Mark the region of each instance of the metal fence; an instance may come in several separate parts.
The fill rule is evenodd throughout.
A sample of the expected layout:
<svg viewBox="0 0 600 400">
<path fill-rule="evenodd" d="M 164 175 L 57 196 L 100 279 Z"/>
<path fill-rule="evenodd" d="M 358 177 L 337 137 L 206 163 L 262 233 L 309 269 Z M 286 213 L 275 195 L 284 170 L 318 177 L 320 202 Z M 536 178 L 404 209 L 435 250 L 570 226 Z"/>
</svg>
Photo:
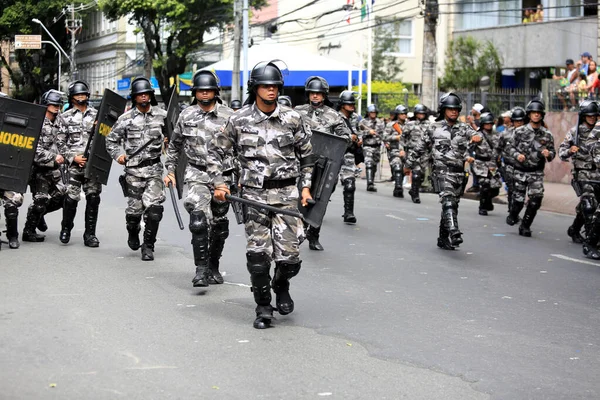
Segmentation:
<svg viewBox="0 0 600 400">
<path fill-rule="evenodd" d="M 479 103 L 490 109 L 493 114 L 497 116 L 506 111 L 518 106 L 525 107 L 529 101 L 543 96 L 541 91 L 533 89 L 494 89 L 490 91 L 471 91 L 458 89 L 452 91 L 459 95 L 463 100 L 464 106 L 463 110 L 468 114 L 475 103 Z"/>
</svg>

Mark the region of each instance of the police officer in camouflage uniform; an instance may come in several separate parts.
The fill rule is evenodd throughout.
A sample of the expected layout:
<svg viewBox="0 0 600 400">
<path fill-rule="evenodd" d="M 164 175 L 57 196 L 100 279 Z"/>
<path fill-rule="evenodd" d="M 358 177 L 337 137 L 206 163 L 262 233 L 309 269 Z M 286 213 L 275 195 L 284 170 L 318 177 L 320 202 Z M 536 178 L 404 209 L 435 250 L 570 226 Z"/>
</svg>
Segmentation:
<svg viewBox="0 0 600 400">
<path fill-rule="evenodd" d="M 232 100 L 230 104 L 230 108 L 234 111 L 237 111 L 242 108 L 242 102 L 239 100 Z"/>
<path fill-rule="evenodd" d="M 293 104 L 290 96 L 284 95 L 280 95 L 282 96 L 278 96 L 278 103 L 281 105 L 288 107 L 293 108 Z"/>
<path fill-rule="evenodd" d="M 399 105 L 395 108 L 393 118 L 385 127 L 383 139 L 387 150 L 388 160 L 390 164 L 392 178 L 391 179 L 394 183 L 393 197 L 403 198 L 403 161 L 406 155 L 402 141 L 403 132 L 406 125 L 408 109 L 403 105 Z"/>
<path fill-rule="evenodd" d="M 248 84 L 249 96 L 244 107 L 232 116 L 222 132 L 218 134 L 208 145 L 208 169 L 215 186 L 215 198 L 219 201 L 224 201 L 229 188 L 222 174 L 224 160 L 234 157 L 240 162 L 241 197 L 283 209 L 296 210 L 300 195 L 302 205 L 306 206 L 311 198 L 310 189 L 313 165 L 310 127 L 306 125 L 298 112 L 277 103 L 277 97 L 283 86 L 283 77 L 280 68 L 272 61 L 258 63 L 251 72 Z M 294 303 L 289 293 L 290 279 L 297 275 L 301 267 L 299 252 L 300 239 L 303 235 L 302 221 L 293 217 L 265 212 L 255 207 L 244 207 L 247 244 L 247 267 L 250 273 L 251 286 L 257 306 L 254 327 L 258 329 L 268 328 L 274 315 L 271 303 L 271 286 L 276 296 L 277 311 L 283 315 L 291 313 L 294 309 Z M 269 274 L 272 259 L 276 265 L 272 282 Z"/>
<path fill-rule="evenodd" d="M 57 141 L 59 150 L 69 167 L 69 182 L 63 209 L 62 228 L 60 234 L 60 241 L 65 244 L 69 243 L 82 188 L 86 196 L 84 243 L 86 247 L 99 247 L 99 241 L 96 235 L 96 227 L 102 187 L 101 183 L 92 178 L 85 178 L 85 168 L 87 159 L 83 153 L 91 147 L 91 143 L 94 134 L 97 110 L 89 105 L 89 98 L 90 94 L 89 87 L 86 82 L 78 80 L 70 84 L 68 90 L 69 108 L 57 117 L 57 124 L 58 130 Z"/>
<path fill-rule="evenodd" d="M 329 85 L 324 78 L 317 76 L 310 76 L 305 83 L 305 94 L 309 103 L 295 107 L 295 110 L 301 114 L 312 129 L 342 137 L 350 143 L 350 139 L 351 133 L 350 129 L 338 112 L 337 112 L 330 107 L 334 104 L 328 99 Z M 324 250 L 323 246 L 319 243 L 320 227 L 309 226 L 307 230 L 307 238 L 310 250 Z"/>
<path fill-rule="evenodd" d="M 172 136 L 165 164 L 168 174 L 164 179 L 165 184 L 175 186 L 175 173 L 182 151 L 187 157 L 187 166 L 178 166 L 185 169 L 185 181 L 188 186 L 188 192 L 183 204 L 190 215 L 189 229 L 192 234 L 192 246 L 196 270 L 196 274 L 192 281 L 194 287 L 205 287 L 211 284 L 222 284 L 224 280 L 219 270 L 219 263 L 229 231 L 229 221 L 227 217 L 229 202 L 213 200 L 212 192 L 213 186 L 207 171 L 207 144 L 220 131 L 234 111 L 221 103 L 218 78 L 212 71 L 201 70 L 194 74 L 192 92 L 194 98 L 192 105 L 180 115 Z M 225 167 L 221 173 L 226 183 L 230 185 L 233 167 Z"/>
<path fill-rule="evenodd" d="M 504 180 L 507 187 L 508 208 L 509 214 L 513 203 L 514 181 L 514 166 L 516 163 L 509 151 L 508 143 L 512 141 L 516 129 L 524 125 L 526 121 L 526 116 L 525 109 L 521 107 L 515 107 L 511 112 L 511 119 L 512 125 L 506 128 L 499 136 L 497 148 L 499 153 L 502 157 L 502 162 L 504 174 Z"/>
<path fill-rule="evenodd" d="M 378 112 L 376 105 L 372 104 L 367 107 L 366 115 L 363 124 L 369 129 L 366 129 L 362 136 L 365 168 L 367 183 L 367 191 L 373 192 L 377 192 L 374 182 L 375 176 L 380 159 L 381 149 L 381 145 L 385 128 L 385 124 L 382 119 L 377 118 Z"/>
<path fill-rule="evenodd" d="M 63 105 L 62 93 L 55 90 L 50 90 L 42 95 L 41 104 L 47 106 L 45 118 L 35 154 L 31 182 L 31 186 L 33 197 L 33 203 L 29 207 L 26 221 L 22 236 L 22 241 L 33 242 L 42 242 L 46 238 L 36 232 L 37 227 L 44 231 L 48 228 L 43 220 L 45 214 L 61 209 L 64 202 L 64 188 L 61 181 L 60 165 L 66 161 L 59 153 L 56 141 L 57 131 L 55 123 L 60 109 Z"/>
<path fill-rule="evenodd" d="M 401 138 L 401 144 L 407 155 L 413 150 L 421 139 L 430 124 L 427 117 L 428 113 L 427 107 L 421 104 L 416 104 L 413 110 L 415 117 L 415 121 L 410 121 L 404 126 Z M 425 178 L 426 173 L 429 164 L 430 152 L 426 152 L 420 159 L 415 161 L 410 169 L 411 177 L 411 188 L 409 192 L 413 203 L 420 204 L 420 188 Z"/>
<path fill-rule="evenodd" d="M 415 166 L 426 152 L 433 151 L 433 166 L 432 177 L 435 191 L 439 193 L 442 210 L 437 246 L 443 249 L 453 250 L 463 242 L 462 233 L 459 229 L 457 217 L 460 197 L 464 189 L 465 179 L 465 162 L 471 163 L 475 160 L 468 152 L 469 144 L 481 142 L 482 138 L 468 125 L 457 120 L 462 107 L 462 101 L 459 96 L 453 93 L 449 93 L 441 96 L 438 107 L 439 115 L 437 121 L 429 126 L 424 134 L 408 155 L 407 164 L 408 168 Z"/>
<path fill-rule="evenodd" d="M 520 212 L 523 208 L 526 194 L 529 198 L 526 210 L 519 228 L 519 235 L 526 237 L 531 237 L 531 225 L 542 203 L 544 190 L 543 181 L 545 163 L 553 160 L 556 154 L 552 133 L 543 126 L 543 120 L 545 113 L 544 103 L 540 100 L 531 100 L 526 108 L 526 113 L 529 123 L 516 129 L 514 135 L 513 140 L 508 143 L 509 152 L 515 160 L 513 204 L 509 215 L 506 221 L 511 226 L 518 222 Z"/>
<path fill-rule="evenodd" d="M 472 157 L 475 159 L 472 170 L 478 179 L 480 189 L 479 194 L 480 198 L 479 215 L 487 216 L 489 211 L 494 209 L 492 201 L 494 197 L 498 196 L 501 185 L 501 178 L 498 170 L 499 156 L 497 146 L 499 134 L 493 130 L 494 122 L 494 117 L 491 112 L 481 113 L 480 120 L 480 125 L 478 131 L 483 140 L 477 143 L 473 143 L 470 149 Z"/>
<path fill-rule="evenodd" d="M 564 161 L 572 160 L 572 183 L 580 200 L 576 208 L 576 217 L 567 232 L 575 243 L 582 243 L 583 239 L 580 233 L 585 224 L 586 231 L 590 229 L 593 215 L 598 205 L 598 197 L 600 193 L 600 172 L 593 161 L 592 151 L 600 139 L 598 131 L 594 129 L 600 111 L 597 102 L 585 100 L 580 105 L 578 126 L 572 127 L 559 147 L 559 158 Z"/>
<path fill-rule="evenodd" d="M 163 166 L 160 159 L 165 135 L 165 125 L 166 111 L 158 107 L 152 86 L 148 79 L 140 77 L 133 80 L 131 88 L 132 109 L 121 115 L 106 138 L 106 150 L 120 164 L 126 166 L 123 185 L 128 194 L 127 201 L 127 207 L 125 211 L 126 227 L 129 235 L 128 240 L 128 246 L 133 250 L 138 250 L 140 246 L 139 232 L 142 216 L 144 217 L 145 227 L 141 249 L 141 260 L 146 261 L 154 261 L 154 252 L 157 233 L 164 209 L 162 204 L 165 200 L 164 185 L 162 180 Z M 131 155 L 143 146 L 147 146 L 136 155 Z"/>
</svg>

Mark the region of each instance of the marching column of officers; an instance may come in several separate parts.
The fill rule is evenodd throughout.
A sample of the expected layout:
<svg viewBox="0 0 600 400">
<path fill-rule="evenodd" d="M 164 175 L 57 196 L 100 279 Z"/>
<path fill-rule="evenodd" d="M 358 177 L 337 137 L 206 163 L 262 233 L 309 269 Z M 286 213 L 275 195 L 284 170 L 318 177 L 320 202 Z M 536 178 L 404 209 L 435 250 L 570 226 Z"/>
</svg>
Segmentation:
<svg viewBox="0 0 600 400">
<path fill-rule="evenodd" d="M 222 104 L 218 79 L 212 71 L 200 70 L 193 76 L 193 103 L 180 114 L 170 141 L 166 142 L 166 111 L 158 107 L 151 83 L 145 78 L 136 78 L 131 85 L 132 108 L 119 118 L 106 138 L 106 150 L 125 170 L 120 180 L 127 198 L 125 217 L 129 248 L 141 251 L 142 261 L 153 261 L 156 238 L 163 212 L 166 186 L 177 186 L 176 169 L 183 168 L 188 191 L 183 205 L 190 216 L 189 228 L 196 272 L 192 280 L 194 288 L 224 283 L 218 266 L 229 231 L 227 196 L 233 192 L 243 198 L 283 210 L 297 210 L 298 201 L 306 207 L 312 197 L 310 192 L 315 158 L 311 143 L 312 129 L 345 138 L 347 146 L 339 176 L 343 192 L 345 223 L 355 224 L 354 197 L 359 164 L 364 161 L 368 192 L 376 191 L 374 182 L 382 143 L 387 151 L 394 184 L 393 196 L 403 198 L 403 179 L 411 177 L 409 196 L 416 205 L 420 203 L 419 191 L 428 173 L 442 208 L 437 244 L 441 249 L 454 250 L 464 241 L 458 225 L 458 206 L 467 182 L 469 163 L 480 182 L 479 215 L 487 215 L 504 181 L 508 190 L 508 225 L 519 224 L 519 235 L 531 237 L 531 225 L 543 200 L 544 166 L 556 156 L 552 135 L 543 122 L 545 111 L 543 102 L 533 99 L 525 108 L 517 107 L 511 113 L 512 125 L 499 134 L 493 128 L 494 116 L 489 112 L 481 114 L 478 131 L 458 120 L 463 101 L 453 92 L 440 97 L 436 122 L 428 120 L 429 109 L 419 103 L 413 108 L 414 120 L 408 121 L 408 108 L 402 104 L 395 108 L 391 122 L 385 124 L 372 104 L 363 119 L 355 111 L 356 100 L 353 91 L 342 91 L 335 111 L 329 97 L 329 84 L 321 76 L 308 77 L 305 86 L 307 104 L 292 109 L 290 97 L 280 96 L 284 83 L 280 67 L 273 61 L 258 63 L 250 73 L 248 99 L 244 105 L 235 99 L 230 108 Z M 30 186 L 33 197 L 21 239 L 37 243 L 45 240 L 37 231 L 47 231 L 44 215 L 63 208 L 60 241 L 69 244 L 82 189 L 86 196 L 84 246 L 99 247 L 96 229 L 102 184 L 85 177 L 86 148 L 93 137 L 97 111 L 89 105 L 89 88 L 84 81 L 77 81 L 68 86 L 69 109 L 61 114 L 62 93 L 52 90 L 41 96 L 47 111 L 35 156 Z M 319 227 L 303 226 L 300 219 L 250 206 L 242 206 L 247 241 L 246 259 L 256 306 L 255 329 L 270 327 L 274 310 L 285 316 L 295 309 L 289 292 L 290 281 L 301 269 L 299 246 L 306 236 L 311 250 L 322 250 Z M 595 127 L 599 111 L 598 103 L 584 100 L 579 109 L 579 122 L 560 145 L 559 158 L 573 162 L 573 185 L 580 199 L 576 217 L 567 234 L 583 246 L 584 255 L 590 258 L 600 259 L 597 247 L 600 239 L 600 133 Z M 5 209 L 7 238 L 10 248 L 19 248 L 17 216 L 24 195 L 0 189 Z M 166 161 L 164 167 L 160 157 L 166 144 Z M 139 236 L 143 218 L 145 225 L 142 242 Z M 271 262 L 276 264 L 271 278 Z M 274 291 L 276 307 L 271 306 Z"/>
</svg>

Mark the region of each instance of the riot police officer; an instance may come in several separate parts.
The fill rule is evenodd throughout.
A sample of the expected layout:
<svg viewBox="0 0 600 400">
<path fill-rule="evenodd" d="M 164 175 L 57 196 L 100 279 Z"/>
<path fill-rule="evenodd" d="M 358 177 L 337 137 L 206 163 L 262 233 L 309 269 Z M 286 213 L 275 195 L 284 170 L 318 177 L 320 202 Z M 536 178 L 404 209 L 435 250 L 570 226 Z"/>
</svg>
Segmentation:
<svg viewBox="0 0 600 400">
<path fill-rule="evenodd" d="M 503 176 L 507 189 L 508 208 L 509 214 L 512 206 L 514 187 L 514 166 L 516 162 L 510 153 L 508 143 L 512 141 L 514 136 L 515 130 L 525 124 L 526 116 L 525 109 L 521 107 L 515 107 L 511 112 L 511 119 L 512 125 L 506 128 L 499 136 L 497 148 L 498 148 L 498 152 L 502 157 L 502 168 L 504 176 Z"/>
<path fill-rule="evenodd" d="M 50 90 L 42 95 L 41 104 L 47 106 L 47 110 L 35 155 L 31 183 L 33 202 L 29 207 L 27 217 L 22 236 L 23 241 L 32 242 L 44 242 L 44 236 L 37 233 L 36 228 L 44 231 L 48 228 L 43 220 L 45 214 L 61 209 L 64 202 L 64 188 L 62 187 L 60 167 L 65 161 L 63 157 L 59 152 L 56 141 L 57 131 L 55 123 L 60 109 L 63 105 L 63 94 L 55 90 Z"/>
<path fill-rule="evenodd" d="M 284 95 L 282 95 L 278 97 L 278 103 L 284 106 L 288 107 L 293 108 L 293 104 L 290 96 Z"/>
<path fill-rule="evenodd" d="M 306 207 L 311 197 L 310 190 L 314 160 L 312 158 L 311 131 L 298 112 L 278 104 L 277 97 L 283 88 L 283 75 L 274 61 L 258 63 L 251 72 L 248 84 L 249 95 L 245 107 L 231 116 L 223 131 L 218 133 L 208 145 L 208 170 L 214 182 L 216 200 L 225 202 L 225 195 L 229 193 L 229 188 L 222 174 L 224 161 L 229 157 L 239 160 L 241 193 L 243 198 L 283 209 L 297 210 L 300 195 L 302 205 Z M 266 212 L 262 209 L 248 206 L 245 210 L 245 224 L 247 243 L 247 267 L 250 273 L 251 286 L 256 304 L 256 318 L 253 325 L 256 329 L 269 328 L 273 315 L 271 287 L 275 293 L 277 309 L 281 315 L 290 314 L 294 309 L 294 303 L 289 293 L 290 279 L 299 273 L 301 266 L 299 251 L 300 239 L 304 235 L 301 221 L 294 217 Z M 269 275 L 272 258 L 276 265 L 272 283 Z"/>
<path fill-rule="evenodd" d="M 332 104 L 328 97 L 329 89 L 329 85 L 324 78 L 317 76 L 310 76 L 305 83 L 305 94 L 309 103 L 295 107 L 295 110 L 301 114 L 308 123 L 310 123 L 312 129 L 339 136 L 345 138 L 349 143 L 351 133 L 349 128 L 340 115 L 340 114 L 331 108 Z M 324 248 L 319 241 L 320 231 L 320 227 L 309 226 L 307 230 L 307 238 L 310 250 L 323 250 Z"/>
<path fill-rule="evenodd" d="M 493 130 L 494 122 L 494 115 L 488 111 L 480 115 L 480 123 L 478 131 L 483 140 L 473 144 L 470 148 L 471 154 L 475 160 L 472 165 L 472 170 L 477 177 L 480 188 L 479 194 L 480 198 L 479 215 L 485 216 L 494 209 L 492 201 L 499 193 L 501 185 L 501 179 L 498 170 L 499 156 L 497 151 L 498 134 Z"/>
<path fill-rule="evenodd" d="M 376 105 L 372 104 L 367 107 L 365 118 L 363 125 L 364 125 L 368 128 L 362 137 L 363 145 L 365 169 L 367 182 L 367 191 L 373 192 L 377 192 L 374 182 L 375 176 L 380 159 L 382 138 L 383 138 L 385 126 L 384 121 L 378 118 L 378 110 Z"/>
<path fill-rule="evenodd" d="M 427 129 L 430 123 L 427 117 L 428 113 L 427 107 L 422 104 L 416 104 L 413 110 L 415 121 L 409 121 L 403 128 L 401 139 L 401 144 L 407 155 L 414 149 Z M 408 191 L 414 204 L 421 204 L 419 192 L 429 166 L 430 152 L 425 152 L 421 159 L 414 162 L 410 170 L 411 176 L 411 189 Z"/>
<path fill-rule="evenodd" d="M 69 108 L 63 113 L 58 115 L 56 124 L 58 128 L 57 142 L 60 153 L 69 165 L 69 182 L 63 208 L 63 218 L 61 224 L 60 241 L 65 244 L 69 243 L 82 188 L 86 196 L 84 243 L 86 247 L 99 247 L 99 241 L 96 235 L 96 229 L 102 184 L 94 178 L 85 178 L 85 170 L 87 159 L 86 151 L 90 149 L 94 133 L 97 110 L 89 105 L 90 93 L 88 83 L 79 80 L 69 84 L 68 93 Z"/>
<path fill-rule="evenodd" d="M 168 174 L 164 179 L 165 184 L 175 186 L 176 168 L 185 168 L 185 180 L 188 186 L 188 192 L 183 204 L 190 215 L 189 229 L 192 235 L 192 243 L 196 273 L 192 281 L 194 287 L 206 287 L 209 283 L 222 284 L 224 280 L 219 270 L 220 262 L 226 239 L 229 235 L 229 221 L 227 215 L 230 203 L 223 201 L 215 201 L 212 195 L 213 187 L 207 169 L 207 144 L 220 131 L 234 111 L 221 103 L 218 77 L 210 70 L 200 70 L 194 74 L 192 92 L 194 99 L 191 106 L 180 115 L 173 133 L 167 153 L 166 166 Z M 221 174 L 228 185 L 232 184 L 233 165 L 223 167 Z M 187 157 L 187 165 L 178 165 L 182 151 Z"/>
<path fill-rule="evenodd" d="M 598 131 L 594 129 L 600 109 L 595 101 L 585 100 L 579 105 L 579 116 L 578 125 L 570 129 L 565 138 L 559 147 L 559 157 L 564 161 L 572 160 L 572 184 L 580 201 L 576 208 L 576 217 L 567 232 L 575 243 L 582 243 L 583 239 L 580 233 L 585 226 L 587 231 L 591 226 L 593 214 L 598 206 L 598 197 L 600 193 L 600 175 L 592 156 L 592 150 L 598 143 L 599 138 Z"/>
<path fill-rule="evenodd" d="M 141 219 L 144 218 L 145 226 L 141 248 L 141 260 L 146 261 L 154 261 L 154 254 L 156 237 L 163 214 L 164 209 L 162 204 L 165 200 L 164 187 L 162 179 L 163 166 L 160 159 L 165 135 L 165 125 L 166 111 L 158 107 L 152 86 L 149 80 L 138 76 L 131 84 L 131 96 L 133 108 L 119 117 L 106 139 L 106 148 L 111 157 L 120 164 L 125 166 L 125 174 L 120 180 L 122 186 L 127 195 L 127 207 L 125 211 L 126 226 L 128 233 L 128 246 L 133 250 L 138 250 L 140 246 L 139 236 Z"/>
<path fill-rule="evenodd" d="M 516 129 L 512 140 L 508 144 L 509 151 L 515 160 L 513 204 L 512 202 L 511 211 L 506 221 L 511 226 L 519 221 L 519 212 L 523 209 L 526 193 L 529 199 L 526 210 L 519 228 L 519 235 L 526 237 L 531 237 L 531 225 L 542 203 L 544 190 L 543 181 L 545 164 L 552 161 L 556 154 L 553 137 L 550 131 L 543 126 L 543 120 L 545 113 L 545 104 L 540 100 L 531 100 L 526 107 L 526 113 L 529 123 Z"/>
<path fill-rule="evenodd" d="M 242 102 L 239 100 L 232 100 L 230 104 L 230 108 L 234 111 L 237 111 L 242 108 Z"/>
<path fill-rule="evenodd" d="M 408 109 L 403 105 L 398 105 L 394 111 L 394 115 L 391 121 L 386 125 L 383 138 L 387 152 L 388 160 L 390 164 L 392 180 L 394 183 L 393 197 L 403 198 L 403 177 L 404 177 L 402 165 L 406 154 L 402 142 L 402 137 L 404 129 L 406 125 Z"/>
<path fill-rule="evenodd" d="M 469 143 L 478 143 L 483 139 L 468 125 L 457 120 L 462 107 L 462 101 L 456 93 L 447 93 L 440 98 L 438 107 L 439 115 L 437 121 L 429 126 L 415 147 L 409 154 L 406 165 L 410 168 L 416 165 L 424 154 L 431 149 L 433 157 L 433 165 L 432 178 L 435 192 L 439 193 L 442 210 L 437 246 L 443 249 L 452 250 L 463 243 L 462 234 L 458 226 L 458 206 L 465 183 L 465 163 L 471 163 L 475 160 L 468 152 Z"/>
</svg>

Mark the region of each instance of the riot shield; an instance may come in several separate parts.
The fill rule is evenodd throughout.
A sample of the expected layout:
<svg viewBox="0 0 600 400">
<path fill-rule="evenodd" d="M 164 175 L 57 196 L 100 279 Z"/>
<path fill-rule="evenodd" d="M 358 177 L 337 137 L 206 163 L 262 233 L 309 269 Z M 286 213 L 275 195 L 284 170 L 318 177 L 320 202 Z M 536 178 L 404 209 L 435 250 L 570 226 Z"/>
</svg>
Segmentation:
<svg viewBox="0 0 600 400">
<path fill-rule="evenodd" d="M 304 218 L 309 224 L 315 227 L 319 227 L 322 223 L 329 200 L 332 194 L 338 178 L 339 173 L 343 163 L 343 158 L 348 145 L 344 138 L 312 129 L 312 137 L 311 141 L 313 149 L 313 153 L 318 157 L 313 169 L 313 175 L 311 187 L 311 194 L 315 203 L 308 207 L 304 207 L 299 203 L 298 207 Z"/>
<path fill-rule="evenodd" d="M 111 131 L 117 120 L 125 111 L 127 100 L 118 94 L 106 88 L 97 115 L 97 121 L 94 134 L 91 145 L 85 171 L 85 177 L 89 179 L 93 179 L 100 182 L 105 185 L 107 184 L 109 175 L 113 160 L 106 150 L 106 137 Z"/>
<path fill-rule="evenodd" d="M 170 140 L 175 129 L 179 116 L 180 112 L 178 98 L 178 94 L 176 88 L 172 86 L 172 93 L 168 103 L 167 116 L 165 120 L 166 132 L 167 138 Z M 185 175 L 185 171 L 188 161 L 184 151 L 182 150 L 180 154 L 175 174 L 176 178 L 176 186 L 178 197 L 181 200 L 183 196 L 183 188 Z"/>
<path fill-rule="evenodd" d="M 39 138 L 45 118 L 46 107 L 0 96 L 0 189 L 22 193 L 26 192 L 32 166 Z"/>
</svg>

